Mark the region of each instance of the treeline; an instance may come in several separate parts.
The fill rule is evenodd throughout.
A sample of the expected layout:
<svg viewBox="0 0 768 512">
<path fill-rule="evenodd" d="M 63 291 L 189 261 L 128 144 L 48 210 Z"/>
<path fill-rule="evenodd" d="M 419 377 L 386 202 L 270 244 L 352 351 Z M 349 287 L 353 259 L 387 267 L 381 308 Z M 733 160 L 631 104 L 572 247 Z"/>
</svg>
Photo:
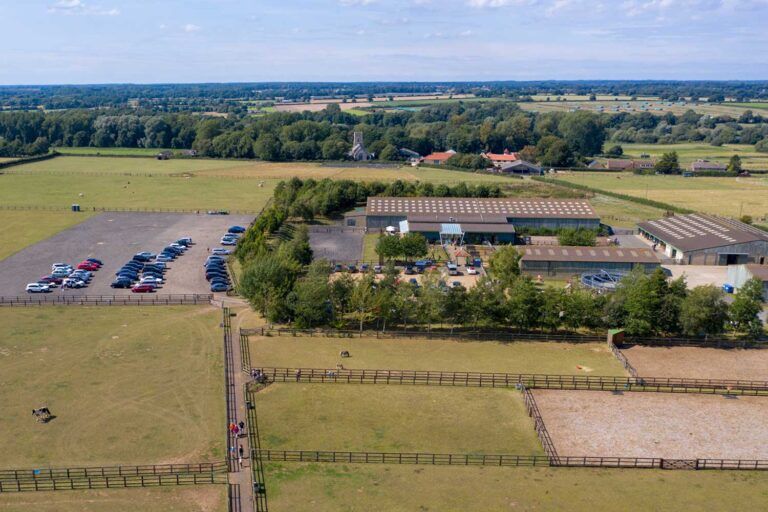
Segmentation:
<svg viewBox="0 0 768 512">
<path fill-rule="evenodd" d="M 473 94 L 486 97 L 522 97 L 540 94 L 559 96 L 570 94 L 585 95 L 657 96 L 667 100 L 707 98 L 710 102 L 721 102 L 727 97 L 742 101 L 768 97 L 768 87 L 765 81 L 619 81 L 601 80 L 579 81 L 552 81 L 435 82 L 318 83 L 304 82 L 285 83 L 133 84 L 20 86 L 0 86 L 0 106 L 16 110 L 54 109 L 124 107 L 130 104 L 162 110 L 199 110 L 221 107 L 241 108 L 245 101 L 283 100 L 308 101 L 314 97 L 363 98 L 401 94 Z"/>
<path fill-rule="evenodd" d="M 522 111 L 514 102 L 446 102 L 414 112 L 375 112 L 363 117 L 343 112 L 335 103 L 322 111 L 297 113 L 276 112 L 261 116 L 235 115 L 213 117 L 189 113 L 159 113 L 144 109 L 127 110 L 70 110 L 55 112 L 0 112 L 0 156 L 40 155 L 55 146 L 195 149 L 200 156 L 220 158 L 256 158 L 269 161 L 342 160 L 351 147 L 351 132 L 362 131 L 368 149 L 382 160 L 401 160 L 406 157 L 399 151 L 404 148 L 426 155 L 434 151 L 451 149 L 458 151 L 449 164 L 462 168 L 479 169 L 488 163 L 478 156 L 481 151 L 500 153 L 507 149 L 518 152 L 525 159 L 556 167 L 583 165 L 593 156 L 601 153 L 606 140 L 617 142 L 658 142 L 703 141 L 713 144 L 738 143 L 768 145 L 768 125 L 762 117 L 753 115 L 734 120 L 726 116 L 715 118 L 688 112 L 680 116 L 670 114 L 660 117 L 647 113 L 610 115 L 583 111 L 536 113 Z"/>
<path fill-rule="evenodd" d="M 768 144 L 768 116 L 763 116 L 748 110 L 737 117 L 726 115 L 715 116 L 700 114 L 688 109 L 683 115 L 667 114 L 660 116 L 646 112 L 633 114 L 621 113 L 612 115 L 608 128 L 608 140 L 612 142 L 673 144 L 679 142 L 702 142 L 717 146 L 736 143 L 753 145 L 758 144 Z"/>
<path fill-rule="evenodd" d="M 594 331 L 612 327 L 624 328 L 630 336 L 716 336 L 728 332 L 753 339 L 765 334 L 758 315 L 761 310 L 761 284 L 755 280 L 748 282 L 729 305 L 724 299 L 722 291 L 711 285 L 688 289 L 683 279 L 668 282 L 661 270 L 650 275 L 634 271 L 622 281 L 615 293 L 607 295 L 577 288 L 538 287 L 531 278 L 515 272 L 517 257 L 509 258 L 502 252 L 495 253 L 490 262 L 491 276 L 481 278 L 474 287 L 448 286 L 439 272 L 427 271 L 418 286 L 402 279 L 400 271 L 391 263 L 385 265 L 381 279 L 368 272 L 356 279 L 347 273 L 333 275 L 327 261 L 319 260 L 301 268 L 293 254 L 299 247 L 308 245 L 303 231 L 299 238 L 281 244 L 244 274 L 240 288 L 254 307 L 271 322 L 285 323 L 300 328 L 328 326 L 341 329 L 348 328 L 404 329 L 419 326 L 430 329 L 437 324 L 447 327 L 482 329 L 508 329 L 522 331 Z"/>
</svg>

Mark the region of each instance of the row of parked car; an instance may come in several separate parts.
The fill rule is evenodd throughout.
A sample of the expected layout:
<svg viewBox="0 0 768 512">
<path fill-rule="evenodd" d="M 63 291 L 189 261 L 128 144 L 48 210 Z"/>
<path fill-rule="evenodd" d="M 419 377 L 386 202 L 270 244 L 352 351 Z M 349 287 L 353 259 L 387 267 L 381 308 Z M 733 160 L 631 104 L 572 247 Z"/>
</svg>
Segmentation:
<svg viewBox="0 0 768 512">
<path fill-rule="evenodd" d="M 210 288 L 211 292 L 227 292 L 231 287 L 231 282 L 228 274 L 226 257 L 233 251 L 224 247 L 212 249 L 211 254 L 204 263 L 206 280 L 210 283 Z M 226 233 L 222 237 L 220 241 L 221 245 L 226 246 L 233 246 L 237 245 L 239 239 L 246 230 L 246 228 L 241 226 L 231 226 Z"/>
<path fill-rule="evenodd" d="M 101 268 L 103 264 L 101 260 L 94 258 L 88 258 L 73 266 L 67 263 L 54 263 L 51 268 L 51 273 L 44 276 L 34 283 L 29 283 L 26 287 L 27 293 L 50 293 L 57 287 L 77 289 L 87 287 L 93 277 L 93 273 Z"/>
<path fill-rule="evenodd" d="M 153 293 L 165 283 L 165 273 L 168 268 L 167 264 L 173 261 L 184 253 L 193 243 L 192 239 L 188 237 L 183 237 L 165 247 L 158 255 L 151 252 L 139 252 L 116 272 L 116 279 L 111 284 L 111 288 L 129 288 L 134 293 Z"/>
</svg>

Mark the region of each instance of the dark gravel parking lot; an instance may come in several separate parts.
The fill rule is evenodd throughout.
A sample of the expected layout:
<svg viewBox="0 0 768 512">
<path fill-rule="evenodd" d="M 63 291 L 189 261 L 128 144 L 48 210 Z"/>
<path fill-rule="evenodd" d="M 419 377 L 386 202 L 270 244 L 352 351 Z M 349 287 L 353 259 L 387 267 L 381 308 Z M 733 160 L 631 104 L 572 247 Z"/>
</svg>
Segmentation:
<svg viewBox="0 0 768 512">
<path fill-rule="evenodd" d="M 318 226 L 309 229 L 310 242 L 315 258 L 318 259 L 323 258 L 329 261 L 356 262 L 362 258 L 364 232 L 358 229 L 333 226 Z"/>
<path fill-rule="evenodd" d="M 55 289 L 52 294 L 75 295 L 114 295 L 131 294 L 130 289 L 114 289 L 110 287 L 116 273 L 136 252 L 145 251 L 157 253 L 170 243 L 182 237 L 190 236 L 195 244 L 175 261 L 167 263 L 166 283 L 156 291 L 163 294 L 180 294 L 211 293 L 205 277 L 203 266 L 209 248 L 220 247 L 219 240 L 231 225 L 247 226 L 253 218 L 248 216 L 236 215 L 219 216 L 207 215 L 159 213 L 114 213 L 101 214 L 0 261 L 0 296 L 15 296 L 26 295 L 25 286 L 50 273 L 53 262 L 64 262 L 75 265 L 86 258 L 93 257 L 104 261 L 104 267 L 97 271 L 88 287 L 81 289 Z"/>
</svg>

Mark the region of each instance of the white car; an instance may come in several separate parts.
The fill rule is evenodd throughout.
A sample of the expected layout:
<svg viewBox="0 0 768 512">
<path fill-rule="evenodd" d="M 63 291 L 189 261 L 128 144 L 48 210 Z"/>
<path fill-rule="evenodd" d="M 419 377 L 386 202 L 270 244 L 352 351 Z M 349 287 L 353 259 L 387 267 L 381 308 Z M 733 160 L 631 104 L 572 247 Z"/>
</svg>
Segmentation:
<svg viewBox="0 0 768 512">
<path fill-rule="evenodd" d="M 163 279 L 156 277 L 150 276 L 146 276 L 148 277 L 142 277 L 141 281 L 140 279 L 140 284 L 147 284 L 160 285 L 163 283 Z"/>
<path fill-rule="evenodd" d="M 59 271 L 63 272 L 66 271 L 71 273 L 75 269 L 70 265 L 62 263 L 56 263 L 52 265 L 51 270 L 53 272 Z"/>
<path fill-rule="evenodd" d="M 477 275 L 478 273 L 477 269 L 476 269 L 473 267 L 467 267 L 467 269 L 466 270 L 468 275 Z"/>
<path fill-rule="evenodd" d="M 72 278 L 63 279 L 62 286 L 66 288 L 83 288 L 87 286 L 87 284 L 84 280 L 76 278 Z"/>
<path fill-rule="evenodd" d="M 29 283 L 26 287 L 26 291 L 29 293 L 49 293 L 53 290 L 47 284 L 39 283 Z"/>
<path fill-rule="evenodd" d="M 232 251 L 228 249 L 224 248 L 215 248 L 213 249 L 212 250 L 212 254 L 215 255 L 227 255 L 231 254 Z"/>
<path fill-rule="evenodd" d="M 177 243 L 171 243 L 169 246 L 176 249 L 180 250 L 183 252 L 185 252 L 188 248 L 187 246 Z"/>
</svg>

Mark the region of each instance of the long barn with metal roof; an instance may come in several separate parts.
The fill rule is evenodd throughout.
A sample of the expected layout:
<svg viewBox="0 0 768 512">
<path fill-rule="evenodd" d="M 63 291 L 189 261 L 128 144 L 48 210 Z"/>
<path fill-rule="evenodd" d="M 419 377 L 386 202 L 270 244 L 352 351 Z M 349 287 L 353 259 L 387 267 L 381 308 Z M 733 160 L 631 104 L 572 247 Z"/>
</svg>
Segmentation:
<svg viewBox="0 0 768 512">
<path fill-rule="evenodd" d="M 646 272 L 650 272 L 660 266 L 660 261 L 650 249 L 642 248 L 604 247 L 554 246 L 523 246 L 518 249 L 521 253 L 520 266 L 522 272 L 545 275 L 571 275 L 586 272 L 602 271 L 611 272 L 627 272 L 639 267 Z"/>
<path fill-rule="evenodd" d="M 404 197 L 370 197 L 367 202 L 365 224 L 370 230 L 383 229 L 390 226 L 399 227 L 401 231 L 412 231 L 419 232 L 436 241 L 440 237 L 441 225 L 448 224 L 459 225 L 464 236 L 468 240 L 496 242 L 515 242 L 515 232 L 526 229 L 549 229 L 553 230 L 572 228 L 599 229 L 600 219 L 588 201 L 576 199 L 469 198 Z"/>
<path fill-rule="evenodd" d="M 768 263 L 768 233 L 752 226 L 735 220 L 704 214 L 677 215 L 638 224 L 640 234 L 657 245 L 667 257 L 683 264 L 720 265 L 755 263 L 763 264 Z"/>
</svg>

